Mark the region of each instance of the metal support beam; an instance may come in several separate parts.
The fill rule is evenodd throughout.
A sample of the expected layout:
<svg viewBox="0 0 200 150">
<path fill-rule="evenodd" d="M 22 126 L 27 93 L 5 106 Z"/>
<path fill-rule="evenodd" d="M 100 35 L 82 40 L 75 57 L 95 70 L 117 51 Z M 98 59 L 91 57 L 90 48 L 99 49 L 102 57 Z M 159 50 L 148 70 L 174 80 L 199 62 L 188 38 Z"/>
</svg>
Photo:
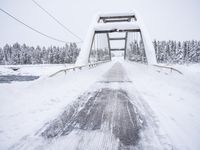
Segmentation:
<svg viewBox="0 0 200 150">
<path fill-rule="evenodd" d="M 111 49 L 110 42 L 109 33 L 106 33 L 107 37 L 108 44 L 109 52 L 109 57 L 111 61 Z"/>
<path fill-rule="evenodd" d="M 110 30 L 98 30 L 94 32 L 97 33 L 106 33 L 119 32 L 140 32 L 140 29 L 133 29 L 121 30 L 114 29 Z"/>
<path fill-rule="evenodd" d="M 144 41 L 143 36 L 141 30 L 140 33 L 139 31 L 142 42 L 144 46 L 144 52 L 146 57 L 147 57 L 146 54 L 146 48 L 144 44 Z M 148 64 L 148 59 L 147 62 Z"/>
<path fill-rule="evenodd" d="M 118 37 L 120 38 L 109 38 L 109 40 L 125 40 L 127 38 L 122 38 Z"/>
<path fill-rule="evenodd" d="M 131 20 L 133 18 L 136 22 L 137 20 L 135 16 L 136 15 L 128 15 L 126 16 L 112 16 L 100 17 L 98 21 L 99 22 L 101 21 L 99 20 L 112 19 L 122 19 L 127 18 Z"/>
<path fill-rule="evenodd" d="M 92 49 L 93 44 L 95 39 L 95 34 L 93 34 L 92 41 L 93 42 L 89 44 L 92 44 L 90 46 L 90 50 L 88 60 L 89 63 L 90 61 L 90 57 Z"/>
<path fill-rule="evenodd" d="M 124 51 L 126 49 L 122 48 L 118 48 L 120 49 L 110 49 L 110 51 Z"/>
<path fill-rule="evenodd" d="M 117 32 L 117 29 L 114 29 L 110 30 L 101 30 L 97 31 L 99 30 L 95 31 L 95 33 L 108 33 Z"/>
<path fill-rule="evenodd" d="M 116 32 L 140 32 L 140 29 L 127 29 L 125 30 L 119 30 Z"/>
<path fill-rule="evenodd" d="M 124 60 L 126 60 L 127 48 L 127 44 L 128 32 L 126 32 L 125 39 L 125 45 L 124 56 Z"/>
<path fill-rule="evenodd" d="M 106 23 L 119 22 L 129 22 L 131 20 L 129 19 L 104 19 L 103 22 Z"/>
</svg>

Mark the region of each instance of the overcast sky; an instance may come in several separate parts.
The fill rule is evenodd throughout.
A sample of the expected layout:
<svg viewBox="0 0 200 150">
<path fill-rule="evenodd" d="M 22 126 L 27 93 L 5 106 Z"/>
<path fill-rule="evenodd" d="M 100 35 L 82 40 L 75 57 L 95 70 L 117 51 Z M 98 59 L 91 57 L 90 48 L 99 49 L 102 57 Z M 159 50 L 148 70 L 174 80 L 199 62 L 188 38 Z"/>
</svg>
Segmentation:
<svg viewBox="0 0 200 150">
<path fill-rule="evenodd" d="M 200 0 L 35 0 L 39 3 L 59 20 L 84 40 L 86 33 L 94 15 L 98 12 L 129 12 L 132 10 L 138 10 L 149 32 L 152 39 L 163 40 L 191 40 L 193 39 L 200 40 Z M 12 14 L 29 25 L 51 36 L 67 41 L 76 41 L 78 40 L 68 33 L 56 23 L 30 0 L 0 0 L 0 7 Z M 56 42 L 40 35 L 28 29 L 11 18 L 7 16 L 0 11 L 0 46 L 6 45 L 4 43 L 12 44 L 16 42 L 23 43 L 34 46 L 39 45 L 43 46 L 54 45 L 63 45 L 63 43 Z"/>
</svg>

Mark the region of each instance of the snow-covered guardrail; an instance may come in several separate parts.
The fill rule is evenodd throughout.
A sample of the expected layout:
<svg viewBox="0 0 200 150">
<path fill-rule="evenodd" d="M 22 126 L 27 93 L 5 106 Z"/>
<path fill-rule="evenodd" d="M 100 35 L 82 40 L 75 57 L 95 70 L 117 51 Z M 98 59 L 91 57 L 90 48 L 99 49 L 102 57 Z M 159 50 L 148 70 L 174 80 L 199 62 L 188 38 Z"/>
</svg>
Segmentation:
<svg viewBox="0 0 200 150">
<path fill-rule="evenodd" d="M 78 69 L 81 70 L 82 68 L 89 67 L 90 68 L 91 67 L 95 67 L 96 66 L 110 61 L 111 60 L 107 60 L 105 61 L 101 61 L 93 63 L 90 63 L 86 65 L 83 65 L 71 67 L 64 69 L 62 69 L 50 75 L 49 77 L 52 77 L 62 72 L 64 72 L 66 74 L 68 71 L 73 70 L 74 71 Z"/>
<path fill-rule="evenodd" d="M 178 73 L 183 75 L 184 74 L 180 71 L 172 67 L 165 66 L 157 65 L 152 65 L 156 67 L 168 69 L 172 72 L 173 71 L 178 72 Z"/>
</svg>

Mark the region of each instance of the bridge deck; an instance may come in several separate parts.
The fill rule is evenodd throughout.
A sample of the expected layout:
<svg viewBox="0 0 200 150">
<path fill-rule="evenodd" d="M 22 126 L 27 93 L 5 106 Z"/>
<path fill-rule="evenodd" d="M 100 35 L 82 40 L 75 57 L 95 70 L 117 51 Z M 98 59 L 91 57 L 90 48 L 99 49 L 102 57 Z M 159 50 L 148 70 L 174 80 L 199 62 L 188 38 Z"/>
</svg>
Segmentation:
<svg viewBox="0 0 200 150">
<path fill-rule="evenodd" d="M 117 61 L 102 77 L 102 78 L 93 85 L 95 90 L 91 89 L 87 91 L 82 95 L 73 103 L 67 107 L 65 111 L 59 117 L 54 120 L 48 125 L 44 127 L 39 135 L 49 140 L 54 139 L 63 138 L 64 140 L 57 143 L 62 142 L 67 148 L 72 149 L 102 149 L 102 150 L 106 149 L 110 150 L 117 149 L 132 149 L 144 147 L 144 140 L 143 136 L 147 139 L 154 136 L 158 142 L 156 135 L 152 134 L 142 135 L 144 134 L 148 124 L 147 125 L 148 120 L 141 114 L 139 109 L 137 105 L 138 101 L 134 94 L 126 89 L 132 85 L 132 81 L 128 77 L 125 70 L 121 64 Z M 151 146 L 149 149 L 153 149 Z"/>
<path fill-rule="evenodd" d="M 11 149 L 22 149 L 61 150 L 68 149 L 73 150 L 78 149 L 82 150 L 105 149 L 109 150 L 118 149 L 124 150 L 131 149 L 159 150 L 166 149 L 184 149 L 188 146 L 191 150 L 199 147 L 197 140 L 199 136 L 199 117 L 196 113 L 199 109 L 199 105 L 192 105 L 199 100 L 199 93 L 194 94 L 194 87 L 198 86 L 196 82 L 193 83 L 184 76 L 178 73 L 147 65 L 131 63 L 121 60 L 114 60 L 114 61 L 104 64 L 92 69 L 85 69 L 75 72 L 70 72 L 65 75 L 63 73 L 42 82 L 42 85 L 51 85 L 54 81 L 56 86 L 46 92 L 46 94 L 53 91 L 64 89 L 63 91 L 66 95 L 62 96 L 62 104 L 54 101 L 50 107 L 48 106 L 49 110 L 57 109 L 60 115 L 53 115 L 50 112 L 46 113 L 47 109 L 42 109 L 44 106 L 36 109 L 40 117 L 32 115 L 25 117 L 28 122 L 34 124 L 38 119 L 43 118 L 39 126 L 35 126 L 35 130 L 32 134 L 28 134 L 26 129 L 25 130 L 28 135 L 19 140 Z M 20 119 L 25 116 L 22 114 L 19 115 L 20 127 L 25 127 L 20 123 L 26 119 Z M 36 100 L 41 101 L 44 95 L 36 97 Z M 14 123 L 15 129 L 19 129 L 19 123 Z M 49 118 L 42 116 L 42 112 L 48 114 Z M 79 89 L 79 91 L 74 92 L 74 96 L 70 96 L 73 91 Z M 192 97 L 190 100 L 184 99 L 188 97 Z M 186 85 L 192 88 L 185 89 Z M 44 88 L 40 88 L 42 94 Z M 63 105 L 62 109 L 57 105 Z M 48 100 L 45 106 L 49 105 Z M 46 120 L 46 124 L 42 121 Z"/>
</svg>

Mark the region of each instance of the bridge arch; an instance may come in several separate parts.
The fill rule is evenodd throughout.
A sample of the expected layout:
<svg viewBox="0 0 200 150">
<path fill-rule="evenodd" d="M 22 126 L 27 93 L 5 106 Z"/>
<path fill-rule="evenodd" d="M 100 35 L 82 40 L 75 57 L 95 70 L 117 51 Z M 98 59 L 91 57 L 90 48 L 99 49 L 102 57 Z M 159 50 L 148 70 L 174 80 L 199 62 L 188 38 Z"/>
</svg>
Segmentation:
<svg viewBox="0 0 200 150">
<path fill-rule="evenodd" d="M 108 43 L 108 45 L 110 45 L 110 40 L 125 40 L 125 44 L 127 40 L 127 33 L 130 32 L 139 32 L 141 36 L 144 46 L 147 62 L 148 64 L 152 64 L 153 65 L 157 63 L 154 49 L 153 44 L 143 23 L 141 19 L 136 12 L 132 12 L 130 13 L 124 13 L 104 14 L 98 14 L 93 21 L 87 33 L 86 38 L 81 49 L 79 56 L 78 56 L 76 64 L 79 65 L 84 65 L 88 64 L 89 60 L 90 54 L 94 40 L 95 35 L 98 34 L 104 33 L 108 35 L 108 33 L 112 33 L 116 32 L 120 33 L 125 32 L 126 36 L 122 38 L 111 38 L 107 37 Z M 126 49 L 127 51 L 126 44 L 123 49 L 119 49 L 124 51 L 124 56 L 126 59 Z M 110 46 L 109 47 L 109 52 L 113 50 Z M 111 53 L 110 56 L 111 58 Z"/>
</svg>

